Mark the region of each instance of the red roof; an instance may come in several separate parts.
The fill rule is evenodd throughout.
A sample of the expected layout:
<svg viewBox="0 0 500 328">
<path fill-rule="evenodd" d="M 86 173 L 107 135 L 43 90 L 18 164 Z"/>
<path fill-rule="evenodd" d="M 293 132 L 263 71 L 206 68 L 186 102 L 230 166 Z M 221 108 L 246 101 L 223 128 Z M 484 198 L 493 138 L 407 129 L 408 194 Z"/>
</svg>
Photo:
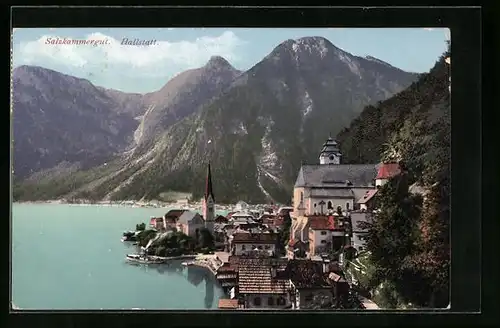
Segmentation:
<svg viewBox="0 0 500 328">
<path fill-rule="evenodd" d="M 228 219 L 232 217 L 233 213 L 234 214 L 238 212 L 229 212 L 226 216 Z"/>
<path fill-rule="evenodd" d="M 373 189 L 366 192 L 364 196 L 359 199 L 358 202 L 360 204 L 364 204 L 368 202 L 368 201 L 374 197 L 378 190 L 377 189 Z"/>
<path fill-rule="evenodd" d="M 376 179 L 388 179 L 393 177 L 401 173 L 401 170 L 399 164 L 395 163 L 385 163 L 380 166 Z"/>
<path fill-rule="evenodd" d="M 325 216 L 309 216 L 308 219 L 309 227 L 313 230 L 334 230 L 335 228 L 335 220 L 334 216 L 329 216 L 323 215 Z"/>
</svg>

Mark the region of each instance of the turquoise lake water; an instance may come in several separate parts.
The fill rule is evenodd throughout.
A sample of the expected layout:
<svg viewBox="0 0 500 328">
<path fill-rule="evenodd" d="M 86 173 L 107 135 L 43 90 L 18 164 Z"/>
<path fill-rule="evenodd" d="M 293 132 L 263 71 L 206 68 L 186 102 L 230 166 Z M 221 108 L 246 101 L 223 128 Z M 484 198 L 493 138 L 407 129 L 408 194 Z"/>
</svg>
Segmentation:
<svg viewBox="0 0 500 328">
<path fill-rule="evenodd" d="M 148 225 L 150 216 L 162 216 L 168 209 L 69 205 L 49 204 L 14 204 L 12 212 L 12 302 L 17 306 L 24 309 L 130 309 L 134 308 L 149 309 L 217 309 L 219 298 L 223 298 L 223 291 L 211 273 L 203 268 L 181 266 L 181 260 L 168 265 L 144 266 L 131 265 L 124 260 L 126 254 L 134 252 L 136 248 L 120 241 L 123 231 L 135 228 L 135 224 L 144 222 Z"/>
</svg>

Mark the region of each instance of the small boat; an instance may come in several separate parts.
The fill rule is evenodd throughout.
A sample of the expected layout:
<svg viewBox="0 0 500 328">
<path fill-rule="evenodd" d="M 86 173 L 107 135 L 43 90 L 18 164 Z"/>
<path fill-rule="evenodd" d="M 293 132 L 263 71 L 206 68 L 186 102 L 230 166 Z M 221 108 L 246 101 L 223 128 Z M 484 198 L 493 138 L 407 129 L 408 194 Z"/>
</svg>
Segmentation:
<svg viewBox="0 0 500 328">
<path fill-rule="evenodd" d="M 127 254 L 126 256 L 126 260 L 132 262 L 146 264 L 159 264 L 164 263 L 164 260 L 160 258 L 152 256 L 143 255 L 135 254 Z"/>
</svg>

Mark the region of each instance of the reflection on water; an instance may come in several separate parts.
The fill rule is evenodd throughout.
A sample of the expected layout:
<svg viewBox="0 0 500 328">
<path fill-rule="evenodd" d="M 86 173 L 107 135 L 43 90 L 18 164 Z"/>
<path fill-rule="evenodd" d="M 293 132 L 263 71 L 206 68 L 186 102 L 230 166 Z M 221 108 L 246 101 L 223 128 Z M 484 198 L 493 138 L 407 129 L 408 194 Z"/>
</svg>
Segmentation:
<svg viewBox="0 0 500 328">
<path fill-rule="evenodd" d="M 154 270 L 161 274 L 177 274 L 185 277 L 189 283 L 196 287 L 200 285 L 202 281 L 205 281 L 205 298 L 204 300 L 206 309 L 212 309 L 216 287 L 218 283 L 216 279 L 209 270 L 201 267 L 191 266 L 183 266 L 181 261 L 172 261 L 167 264 L 146 264 L 148 265 L 137 263 L 125 263 L 128 265 L 133 265 L 146 272 Z"/>
</svg>

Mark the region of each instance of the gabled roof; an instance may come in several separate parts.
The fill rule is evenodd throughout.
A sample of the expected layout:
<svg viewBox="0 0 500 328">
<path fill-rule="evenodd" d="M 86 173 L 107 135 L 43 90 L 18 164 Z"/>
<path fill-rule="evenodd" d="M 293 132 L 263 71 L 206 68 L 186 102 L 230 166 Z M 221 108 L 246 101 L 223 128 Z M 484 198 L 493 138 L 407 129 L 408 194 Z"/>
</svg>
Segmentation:
<svg viewBox="0 0 500 328">
<path fill-rule="evenodd" d="M 401 173 L 401 169 L 398 163 L 384 163 L 379 167 L 376 179 L 389 179 Z"/>
<path fill-rule="evenodd" d="M 169 211 L 165 214 L 165 217 L 170 218 L 174 218 L 178 219 L 183 213 L 187 211 L 188 210 L 178 209 L 173 209 Z"/>
<path fill-rule="evenodd" d="M 190 223 L 197 215 L 200 219 L 201 217 L 201 215 L 199 213 L 190 211 L 185 211 L 179 218 L 177 222 L 182 224 L 186 224 Z"/>
<path fill-rule="evenodd" d="M 272 259 L 260 258 L 244 258 L 240 257 L 238 265 L 238 282 L 239 292 L 245 294 L 285 294 L 290 286 L 288 278 L 279 274 L 279 270 L 284 268 L 283 262 Z M 274 278 L 272 275 L 272 271 L 273 265 L 276 268 L 277 274 Z"/>
<path fill-rule="evenodd" d="M 324 188 L 341 187 L 373 187 L 373 181 L 377 174 L 379 164 L 348 164 L 326 165 L 317 164 L 315 165 L 302 165 L 300 170 L 294 187 L 320 187 Z"/>
<path fill-rule="evenodd" d="M 360 198 L 357 202 L 359 204 L 365 204 L 371 200 L 375 195 L 377 193 L 378 189 L 374 189 L 366 192 L 364 196 Z"/>
</svg>

